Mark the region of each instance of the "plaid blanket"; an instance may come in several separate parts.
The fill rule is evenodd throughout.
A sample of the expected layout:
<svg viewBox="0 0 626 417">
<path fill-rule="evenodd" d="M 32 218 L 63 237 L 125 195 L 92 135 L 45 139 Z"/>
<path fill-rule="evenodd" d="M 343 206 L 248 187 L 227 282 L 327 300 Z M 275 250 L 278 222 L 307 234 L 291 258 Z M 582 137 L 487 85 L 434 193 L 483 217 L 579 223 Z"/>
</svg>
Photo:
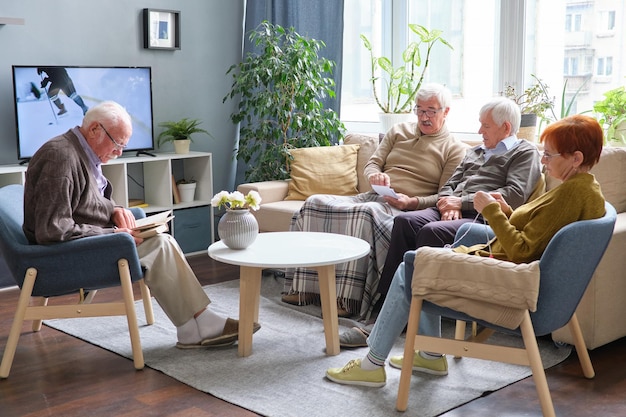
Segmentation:
<svg viewBox="0 0 626 417">
<path fill-rule="evenodd" d="M 368 319 L 374 304 L 377 300 L 376 292 L 389 246 L 395 209 L 390 206 L 376 193 L 370 192 L 353 196 L 315 195 L 308 198 L 300 210 L 292 218 L 290 230 L 297 231 L 327 232 L 348 235 L 360 238 L 368 242 L 371 248 L 368 256 L 341 264 L 336 265 L 337 294 L 339 306 L 354 314 L 358 314 L 360 319 Z M 303 298 L 319 302 L 319 287 L 316 271 L 305 268 L 290 268 L 285 271 L 285 293 L 311 294 L 316 296 Z"/>
</svg>

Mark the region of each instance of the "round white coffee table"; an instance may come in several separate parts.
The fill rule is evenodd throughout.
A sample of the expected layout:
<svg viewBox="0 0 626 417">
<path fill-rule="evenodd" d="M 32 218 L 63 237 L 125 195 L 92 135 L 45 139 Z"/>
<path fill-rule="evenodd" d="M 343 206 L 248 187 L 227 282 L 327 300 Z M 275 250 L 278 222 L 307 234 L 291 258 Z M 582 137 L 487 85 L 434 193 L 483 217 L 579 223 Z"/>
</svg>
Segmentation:
<svg viewBox="0 0 626 417">
<path fill-rule="evenodd" d="M 208 247 L 208 253 L 211 258 L 226 263 L 240 266 L 240 297 L 238 350 L 239 356 L 249 356 L 252 352 L 253 323 L 258 321 L 262 269 L 269 268 L 307 267 L 318 271 L 320 295 L 327 355 L 337 355 L 339 351 L 339 342 L 336 294 L 335 265 L 344 262 L 361 258 L 369 253 L 370 247 L 366 241 L 358 238 L 338 234 L 314 232 L 268 232 L 259 234 L 252 245 L 242 250 L 229 249 L 220 240 Z"/>
</svg>

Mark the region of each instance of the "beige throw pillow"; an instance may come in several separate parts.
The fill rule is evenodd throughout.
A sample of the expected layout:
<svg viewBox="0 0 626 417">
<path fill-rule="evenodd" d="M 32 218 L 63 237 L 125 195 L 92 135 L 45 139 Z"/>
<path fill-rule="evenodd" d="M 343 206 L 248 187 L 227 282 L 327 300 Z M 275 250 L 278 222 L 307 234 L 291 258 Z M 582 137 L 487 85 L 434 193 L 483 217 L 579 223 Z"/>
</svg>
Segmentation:
<svg viewBox="0 0 626 417">
<path fill-rule="evenodd" d="M 357 187 L 358 179 L 356 168 L 359 145 L 342 145 L 340 146 L 329 146 L 293 149 L 290 152 L 293 157 L 291 164 L 291 180 L 288 187 L 288 194 L 285 200 L 304 200 L 308 197 L 315 194 L 354 195 L 358 193 Z"/>
<path fill-rule="evenodd" d="M 358 178 L 358 190 L 360 194 L 372 190 L 369 182 L 364 172 L 365 166 L 374 152 L 376 151 L 379 143 L 379 138 L 370 136 L 350 133 L 345 136 L 344 145 L 354 145 L 352 144 L 360 145 L 357 158 L 357 167 L 356 167 Z"/>
</svg>

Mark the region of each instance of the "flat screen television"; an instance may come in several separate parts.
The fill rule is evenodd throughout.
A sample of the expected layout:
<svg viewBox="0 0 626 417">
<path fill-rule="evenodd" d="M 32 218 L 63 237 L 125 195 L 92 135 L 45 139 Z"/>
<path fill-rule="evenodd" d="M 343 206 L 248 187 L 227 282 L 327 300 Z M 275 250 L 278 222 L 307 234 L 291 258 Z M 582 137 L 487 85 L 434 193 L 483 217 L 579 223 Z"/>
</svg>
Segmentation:
<svg viewBox="0 0 626 417">
<path fill-rule="evenodd" d="M 147 153 L 154 148 L 152 106 L 151 67 L 102 67 L 80 66 L 28 66 L 14 65 L 12 69 L 17 137 L 18 158 L 27 161 L 48 140 L 65 132 L 69 129 L 81 124 L 84 113 L 90 107 L 107 100 L 113 100 L 125 107 L 132 119 L 133 133 L 125 152 Z"/>
</svg>

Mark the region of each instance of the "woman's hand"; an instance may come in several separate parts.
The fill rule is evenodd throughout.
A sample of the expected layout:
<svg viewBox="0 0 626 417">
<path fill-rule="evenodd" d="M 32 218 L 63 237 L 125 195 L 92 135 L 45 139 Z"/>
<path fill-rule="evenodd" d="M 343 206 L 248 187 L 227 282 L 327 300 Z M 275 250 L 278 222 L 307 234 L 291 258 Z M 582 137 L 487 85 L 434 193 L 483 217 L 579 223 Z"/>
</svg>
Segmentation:
<svg viewBox="0 0 626 417">
<path fill-rule="evenodd" d="M 500 205 L 502 211 L 506 214 L 510 214 L 512 211 L 511 207 L 506 202 L 500 193 L 495 192 L 491 193 L 487 193 L 482 191 L 478 191 L 474 196 L 473 202 L 475 210 L 480 213 L 489 204 L 496 202 Z"/>
</svg>

